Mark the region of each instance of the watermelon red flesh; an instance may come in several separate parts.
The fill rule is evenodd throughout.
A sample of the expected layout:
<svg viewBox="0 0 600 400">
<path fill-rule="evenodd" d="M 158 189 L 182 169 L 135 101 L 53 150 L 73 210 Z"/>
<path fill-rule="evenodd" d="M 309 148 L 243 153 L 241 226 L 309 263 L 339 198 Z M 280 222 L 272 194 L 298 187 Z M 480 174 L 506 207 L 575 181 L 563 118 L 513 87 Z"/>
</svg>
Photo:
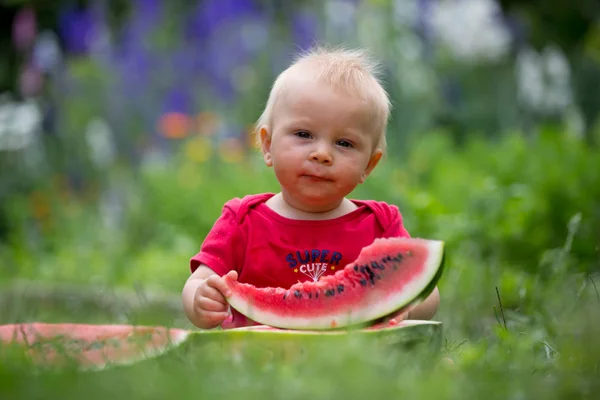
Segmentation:
<svg viewBox="0 0 600 400">
<path fill-rule="evenodd" d="M 227 277 L 225 279 L 233 294 L 227 299 L 230 305 L 241 313 L 260 324 L 289 329 L 329 329 L 367 322 L 389 314 L 401 308 L 410 306 L 421 299 L 424 291 L 432 290 L 440 275 L 443 257 L 443 242 L 423 239 L 391 238 L 375 240 L 373 244 L 363 249 L 355 261 L 333 275 L 323 277 L 317 282 L 297 283 L 288 289 L 280 288 L 258 288 L 248 284 L 240 283 Z"/>
<path fill-rule="evenodd" d="M 129 364 L 158 355 L 185 340 L 189 332 L 181 329 L 170 329 L 163 327 L 135 326 L 131 325 L 102 325 L 80 324 L 24 323 L 4 325 L 0 326 L 0 344 L 14 344 L 25 346 L 29 355 L 36 364 L 57 365 L 61 364 L 74 363 L 83 369 L 101 369 L 109 365 L 122 365 Z"/>
</svg>

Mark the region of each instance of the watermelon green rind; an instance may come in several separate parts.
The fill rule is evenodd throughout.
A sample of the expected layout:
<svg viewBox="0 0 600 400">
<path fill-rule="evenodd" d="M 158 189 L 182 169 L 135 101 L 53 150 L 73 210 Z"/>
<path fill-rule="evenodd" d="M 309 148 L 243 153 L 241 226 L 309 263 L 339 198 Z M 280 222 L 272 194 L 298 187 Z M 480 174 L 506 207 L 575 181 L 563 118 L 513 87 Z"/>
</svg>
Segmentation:
<svg viewBox="0 0 600 400">
<path fill-rule="evenodd" d="M 263 325 L 259 325 L 236 328 L 224 330 L 204 330 L 191 332 L 187 340 L 192 340 L 204 338 L 216 338 L 223 339 L 227 338 L 244 337 L 250 338 L 254 337 L 277 338 L 277 337 L 288 338 L 319 337 L 319 338 L 330 337 L 339 337 L 351 335 L 358 335 L 366 337 L 379 336 L 385 334 L 393 333 L 399 336 L 410 333 L 425 334 L 441 333 L 443 324 L 439 321 L 421 320 L 405 320 L 393 325 L 386 326 L 379 328 L 373 328 L 369 327 L 358 329 L 312 330 L 306 330 L 284 329 Z"/>
<path fill-rule="evenodd" d="M 242 314 L 261 324 L 290 329 L 325 330 L 348 326 L 357 325 L 380 318 L 419 302 L 431 292 L 441 276 L 441 263 L 444 258 L 444 242 L 440 241 L 421 239 L 390 238 L 375 240 L 374 244 L 363 249 L 356 261 L 334 275 L 325 277 L 321 281 L 304 283 L 297 287 L 301 292 L 303 287 L 315 288 L 323 281 L 331 278 L 328 284 L 344 277 L 343 272 L 352 275 L 351 269 L 362 260 L 366 260 L 367 266 L 376 256 L 372 253 L 382 248 L 383 254 L 388 255 L 394 251 L 394 246 L 401 248 L 413 246 L 417 249 L 422 245 L 427 249 L 425 262 L 421 270 L 401 285 L 402 290 L 393 290 L 365 289 L 357 285 L 350 287 L 334 300 L 308 299 L 306 303 L 316 304 L 320 309 L 310 309 L 302 315 L 297 308 L 286 304 L 283 288 L 255 288 L 251 285 L 224 278 L 234 294 L 227 298 L 230 305 Z M 329 309 L 324 304 L 336 304 Z M 402 261 L 393 260 L 392 264 L 398 261 L 403 268 Z M 293 291 L 297 284 L 288 290 Z M 359 298 L 355 293 L 361 293 Z"/>
<path fill-rule="evenodd" d="M 278 344 L 292 344 L 300 346 L 311 343 L 333 343 L 348 337 L 354 337 L 370 341 L 381 341 L 392 346 L 407 349 L 418 343 L 435 353 L 439 350 L 442 342 L 443 324 L 437 321 L 413 320 L 406 320 L 388 327 L 376 328 L 321 330 L 301 330 L 283 329 L 262 325 L 222 330 L 197 331 L 190 334 L 185 344 L 187 350 L 201 344 L 214 343 L 222 343 L 226 348 L 229 343 L 243 344 L 250 347 L 254 345 L 264 345 L 268 348 L 276 348 Z"/>
<path fill-rule="evenodd" d="M 191 334 L 181 350 L 181 354 L 191 354 L 204 345 L 219 346 L 223 354 L 230 354 L 236 358 L 243 357 L 246 352 L 252 354 L 254 350 L 267 353 L 277 354 L 287 357 L 296 357 L 311 349 L 321 349 L 323 345 L 344 346 L 348 343 L 361 343 L 381 346 L 385 349 L 407 353 L 417 349 L 420 355 L 430 354 L 434 355 L 439 353 L 443 339 L 443 329 L 442 323 L 434 321 L 403 321 L 394 326 L 377 329 L 366 328 L 360 329 L 316 330 L 292 330 L 261 326 L 257 326 L 213 331 L 196 332 Z"/>
</svg>

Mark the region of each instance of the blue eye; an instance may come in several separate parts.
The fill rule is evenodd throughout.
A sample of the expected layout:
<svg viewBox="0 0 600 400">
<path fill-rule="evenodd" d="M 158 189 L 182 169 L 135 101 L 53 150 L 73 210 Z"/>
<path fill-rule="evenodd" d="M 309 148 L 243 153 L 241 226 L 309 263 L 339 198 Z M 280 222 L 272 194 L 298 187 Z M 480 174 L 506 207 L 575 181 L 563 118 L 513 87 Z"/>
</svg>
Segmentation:
<svg viewBox="0 0 600 400">
<path fill-rule="evenodd" d="M 307 132 L 303 131 L 298 131 L 300 132 L 296 132 L 295 135 L 301 138 L 303 138 L 307 139 L 311 137 L 311 134 Z"/>
<path fill-rule="evenodd" d="M 346 140 L 341 140 L 337 142 L 337 146 L 338 145 L 342 147 L 345 147 L 350 148 L 354 147 L 352 143 Z"/>
</svg>

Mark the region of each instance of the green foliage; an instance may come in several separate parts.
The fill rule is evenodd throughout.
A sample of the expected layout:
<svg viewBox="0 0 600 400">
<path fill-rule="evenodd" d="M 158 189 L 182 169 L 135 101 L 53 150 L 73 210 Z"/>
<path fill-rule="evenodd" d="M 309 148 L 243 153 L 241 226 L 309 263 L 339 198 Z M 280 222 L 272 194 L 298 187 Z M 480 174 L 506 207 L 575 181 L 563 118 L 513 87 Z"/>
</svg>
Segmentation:
<svg viewBox="0 0 600 400">
<path fill-rule="evenodd" d="M 579 141 L 556 132 L 548 131 L 531 140 L 515 133 L 495 142 L 474 137 L 464 146 L 458 147 L 443 133 L 432 133 L 413 145 L 406 159 L 396 160 L 393 154 L 381 164 L 370 179 L 352 194 L 359 198 L 373 198 L 397 204 L 403 213 L 406 227 L 413 236 L 437 238 L 446 240 L 451 256 L 482 260 L 493 271 L 499 263 L 519 273 L 527 272 L 544 281 L 563 271 L 586 273 L 596 270 L 600 233 L 597 228 L 600 217 L 600 165 L 597 152 Z M 253 155 L 239 164 L 224 163 L 216 154 L 209 162 L 200 164 L 189 161 L 183 151 L 172 163 L 145 168 L 135 174 L 117 169 L 103 179 L 108 182 L 106 192 L 118 195 L 122 211 L 116 232 L 102 224 L 98 189 L 82 199 L 57 193 L 50 183 L 44 192 L 49 215 L 35 217 L 34 202 L 24 195 L 7 202 L 12 226 L 18 227 L 11 252 L 24 257 L 34 257 L 35 249 L 80 254 L 88 265 L 106 265 L 105 261 L 91 255 L 104 248 L 104 255 L 113 255 L 117 263 L 111 268 L 124 269 L 133 252 L 139 257 L 149 250 L 152 254 L 161 249 L 181 248 L 183 253 L 197 249 L 227 200 L 253 193 L 278 190 L 273 174 Z M 36 241 L 27 240 L 27 235 L 36 234 L 40 229 L 47 234 Z M 565 255 L 559 252 L 567 240 L 569 229 L 573 232 Z"/>
<path fill-rule="evenodd" d="M 31 367 L 0 363 L 0 381 L 9 392 L 27 397 L 60 392 L 62 398 L 130 396 L 154 397 L 173 395 L 257 397 L 320 398 L 408 397 L 413 398 L 554 398 L 589 397 L 597 393 L 600 353 L 598 343 L 598 247 L 600 240 L 600 158 L 597 150 L 564 133 L 547 129 L 531 139 L 515 133 L 494 141 L 474 136 L 458 147 L 445 132 L 433 132 L 414 142 L 404 159 L 391 154 L 352 196 L 386 201 L 399 205 L 406 226 L 413 236 L 441 239 L 447 242 L 447 269 L 440 283 L 442 302 L 436 319 L 444 322 L 444 347 L 439 359 L 432 364 L 419 357 L 342 344 L 317 351 L 306 351 L 302 357 L 283 360 L 266 359 L 262 352 L 250 352 L 239 358 L 208 349 L 201 354 L 188 354 L 177 361 L 97 374 L 31 372 Z M 167 290 L 177 298 L 188 274 L 188 262 L 215 221 L 225 201 L 251 193 L 279 190 L 273 175 L 254 154 L 240 163 L 226 163 L 216 154 L 206 163 L 196 163 L 187 158 L 183 141 L 180 155 L 167 164 L 148 164 L 138 171 L 114 169 L 102 179 L 107 183 L 86 196 L 58 192 L 51 182 L 41 189 L 35 202 L 26 195 L 10 198 L 6 204 L 11 234 L 0 250 L 2 279 L 25 278 L 49 283 L 63 281 L 90 284 L 96 289 L 120 287 Z M 162 312 L 99 311 L 98 305 L 71 305 L 49 301 L 41 308 L 26 300 L 10 303 L 16 312 L 0 313 L 3 323 L 21 320 L 165 323 L 189 327 L 180 316 Z M 112 222 L 107 222 L 103 200 L 108 192 L 118 197 L 120 210 Z M 45 199 L 46 212 L 34 211 L 41 198 Z"/>
<path fill-rule="evenodd" d="M 402 205 L 409 230 L 417 235 L 442 238 L 452 245 L 465 245 L 476 241 L 483 256 L 489 259 L 502 259 L 518 268 L 546 275 L 554 272 L 539 264 L 545 250 L 561 247 L 567 237 L 570 223 L 577 229 L 577 239 L 572 243 L 571 264 L 564 267 L 588 272 L 598 266 L 595 259 L 599 251 L 594 245 L 600 240 L 597 224 L 600 214 L 599 196 L 600 164 L 597 153 L 578 140 L 564 137 L 558 132 L 547 131 L 536 138 L 529 140 L 518 134 L 509 135 L 501 140 L 489 142 L 474 137 L 462 148 L 457 148 L 442 134 L 432 135 L 412 149 L 402 166 L 383 176 L 396 190 L 383 196 L 393 202 Z"/>
<path fill-rule="evenodd" d="M 522 17 L 529 27 L 531 40 L 535 46 L 542 46 L 549 43 L 557 43 L 568 52 L 576 50 L 585 39 L 586 34 L 592 29 L 594 23 L 600 15 L 598 9 L 593 0 L 580 0 L 574 1 L 560 0 L 552 3 L 536 0 L 500 0 L 499 3 L 509 15 Z"/>
</svg>

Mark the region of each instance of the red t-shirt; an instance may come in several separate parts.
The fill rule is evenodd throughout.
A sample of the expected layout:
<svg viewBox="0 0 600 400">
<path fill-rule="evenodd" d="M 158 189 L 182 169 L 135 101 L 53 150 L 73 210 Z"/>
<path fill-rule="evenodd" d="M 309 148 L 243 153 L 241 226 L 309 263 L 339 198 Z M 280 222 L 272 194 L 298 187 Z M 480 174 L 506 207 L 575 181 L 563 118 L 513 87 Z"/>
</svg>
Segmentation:
<svg viewBox="0 0 600 400">
<path fill-rule="evenodd" d="M 221 276 L 232 270 L 237 270 L 239 282 L 249 283 L 257 287 L 288 287 L 300 281 L 317 280 L 321 276 L 335 273 L 357 258 L 362 248 L 371 244 L 377 238 L 410 236 L 403 226 L 401 214 L 396 206 L 371 200 L 352 200 L 359 208 L 338 218 L 326 220 L 294 220 L 283 217 L 264 204 L 274 193 L 265 193 L 232 199 L 224 205 L 222 213 L 205 239 L 199 252 L 191 258 L 190 265 L 192 273 L 202 263 Z M 241 315 L 232 309 L 233 321 L 224 322 L 223 327 L 243 326 L 250 323 Z"/>
</svg>

